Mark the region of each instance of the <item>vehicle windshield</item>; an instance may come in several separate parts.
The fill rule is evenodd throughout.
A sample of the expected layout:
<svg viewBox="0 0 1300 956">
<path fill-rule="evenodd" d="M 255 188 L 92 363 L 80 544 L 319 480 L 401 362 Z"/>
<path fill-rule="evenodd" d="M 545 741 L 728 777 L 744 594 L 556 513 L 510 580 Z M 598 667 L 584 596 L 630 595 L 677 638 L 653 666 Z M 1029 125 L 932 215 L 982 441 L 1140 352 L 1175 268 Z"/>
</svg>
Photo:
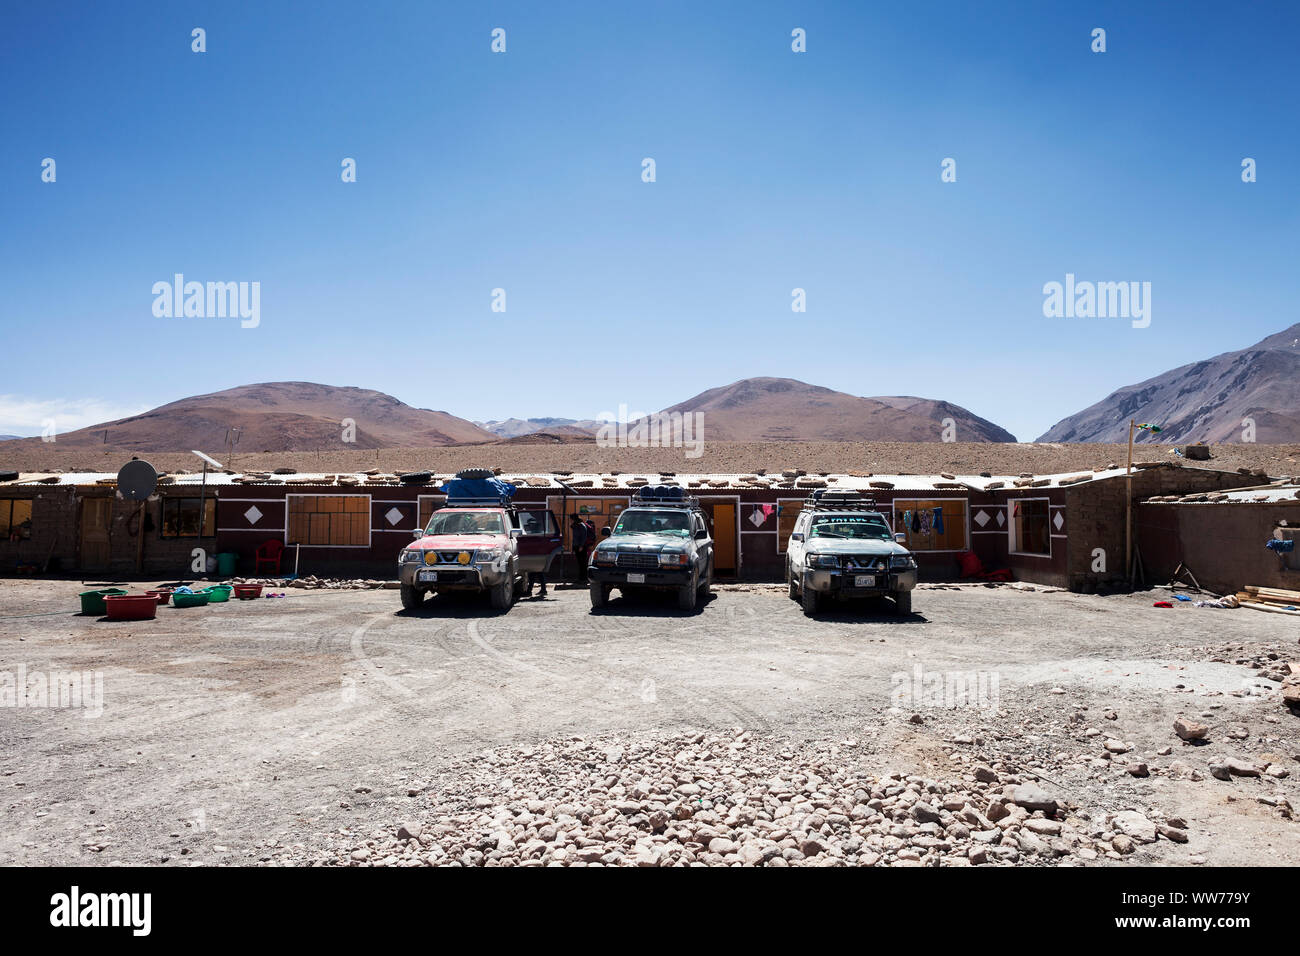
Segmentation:
<svg viewBox="0 0 1300 956">
<path fill-rule="evenodd" d="M 809 531 L 809 537 L 885 540 L 892 540 L 893 534 L 883 519 L 874 515 L 827 514 L 814 516 Z"/>
<path fill-rule="evenodd" d="M 612 532 L 613 536 L 641 534 L 663 534 L 690 537 L 690 517 L 685 511 L 663 511 L 629 510 L 622 514 Z"/>
<path fill-rule="evenodd" d="M 485 512 L 469 512 L 441 511 L 433 514 L 425 531 L 425 535 L 461 535 L 484 534 L 505 534 L 502 517 L 499 513 Z"/>
</svg>

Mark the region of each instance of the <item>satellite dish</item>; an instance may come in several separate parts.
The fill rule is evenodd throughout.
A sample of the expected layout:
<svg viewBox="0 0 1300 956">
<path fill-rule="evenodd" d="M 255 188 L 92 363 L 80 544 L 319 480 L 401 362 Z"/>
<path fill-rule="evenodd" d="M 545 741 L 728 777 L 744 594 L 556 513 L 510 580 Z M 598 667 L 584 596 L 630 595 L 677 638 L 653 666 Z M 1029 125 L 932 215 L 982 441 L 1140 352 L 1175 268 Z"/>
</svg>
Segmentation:
<svg viewBox="0 0 1300 956">
<path fill-rule="evenodd" d="M 153 493 L 157 485 L 158 475 L 154 467 L 144 460 L 134 459 L 124 465 L 120 470 L 117 477 L 118 492 L 126 499 L 136 501 L 144 501 Z"/>
</svg>

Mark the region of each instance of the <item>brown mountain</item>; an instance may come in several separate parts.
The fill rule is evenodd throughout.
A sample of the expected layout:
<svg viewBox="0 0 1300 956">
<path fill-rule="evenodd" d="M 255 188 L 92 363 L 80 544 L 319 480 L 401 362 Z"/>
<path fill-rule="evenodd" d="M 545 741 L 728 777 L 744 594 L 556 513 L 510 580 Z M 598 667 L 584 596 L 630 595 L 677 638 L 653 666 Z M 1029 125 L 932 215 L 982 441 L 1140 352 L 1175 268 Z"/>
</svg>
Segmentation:
<svg viewBox="0 0 1300 956">
<path fill-rule="evenodd" d="M 1254 441 L 1265 443 L 1300 442 L 1300 322 L 1243 350 L 1226 353 L 1174 369 L 1140 383 L 1117 390 L 1098 403 L 1060 421 L 1039 438 L 1040 442 L 1126 442 L 1129 419 L 1161 425 L 1163 432 L 1151 440 L 1168 443 L 1202 440 L 1208 442 L 1239 442 L 1245 438 L 1244 419 L 1253 419 L 1255 427 Z"/>
<path fill-rule="evenodd" d="M 277 382 L 241 386 L 218 392 L 185 398 L 135 416 L 57 435 L 58 447 L 87 447 L 105 444 L 140 452 L 179 451 L 198 448 L 215 455 L 224 448 L 229 428 L 240 427 L 237 453 L 321 450 L 354 448 L 425 447 L 495 440 L 499 437 L 447 412 L 413 408 L 386 394 L 373 390 L 298 382 Z M 343 420 L 355 421 L 355 443 L 343 442 Z"/>
<path fill-rule="evenodd" d="M 762 377 L 746 379 L 707 391 L 663 411 L 669 413 L 701 412 L 704 441 L 895 441 L 918 442 L 943 441 L 944 419 L 952 418 L 956 442 L 1015 442 L 1014 435 L 950 402 L 910 397 L 860 397 L 791 379 Z"/>
</svg>

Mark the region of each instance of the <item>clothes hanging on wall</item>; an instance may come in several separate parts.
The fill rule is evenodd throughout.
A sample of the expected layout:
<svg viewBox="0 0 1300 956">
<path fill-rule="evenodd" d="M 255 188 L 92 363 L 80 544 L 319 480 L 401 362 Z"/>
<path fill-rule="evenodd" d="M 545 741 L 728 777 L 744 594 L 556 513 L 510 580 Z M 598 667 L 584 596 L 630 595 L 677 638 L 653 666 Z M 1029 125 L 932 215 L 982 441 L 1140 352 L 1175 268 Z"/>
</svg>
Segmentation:
<svg viewBox="0 0 1300 956">
<path fill-rule="evenodd" d="M 940 535 L 944 534 L 943 516 L 941 507 L 935 507 L 933 510 L 933 526 L 935 533 Z"/>
<path fill-rule="evenodd" d="M 915 534 L 920 534 L 921 528 L 919 512 L 912 512 L 911 515 L 909 525 L 911 532 Z"/>
<path fill-rule="evenodd" d="M 921 533 L 928 536 L 931 532 L 932 514 L 928 509 L 923 509 L 919 512 L 920 516 Z"/>
</svg>

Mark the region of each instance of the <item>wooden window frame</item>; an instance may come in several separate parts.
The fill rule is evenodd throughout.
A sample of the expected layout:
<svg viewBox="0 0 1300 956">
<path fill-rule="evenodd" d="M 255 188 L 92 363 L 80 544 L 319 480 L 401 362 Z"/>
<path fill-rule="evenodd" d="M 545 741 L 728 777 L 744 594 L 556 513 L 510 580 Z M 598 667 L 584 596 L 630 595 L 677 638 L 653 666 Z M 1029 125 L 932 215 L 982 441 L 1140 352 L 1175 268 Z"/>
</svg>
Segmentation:
<svg viewBox="0 0 1300 956">
<path fill-rule="evenodd" d="M 34 498 L 15 497 L 0 499 L 0 511 L 6 512 L 6 519 L 5 530 L 0 537 L 4 540 L 31 540 L 34 523 Z M 26 533 L 18 535 L 17 539 L 13 538 L 14 523 L 13 518 L 13 511 L 17 503 L 23 503 L 27 505 L 28 515 L 26 519 L 28 526 Z"/>
<path fill-rule="evenodd" d="M 202 538 L 215 538 L 217 534 L 217 499 L 215 494 L 206 496 L 192 495 L 160 495 L 159 509 L 158 540 L 200 540 L 197 528 L 194 534 L 176 533 L 166 533 L 168 505 L 174 503 L 178 511 L 182 509 L 185 502 L 193 502 L 198 511 L 199 501 L 203 501 L 202 508 L 205 513 L 210 508 L 210 521 L 207 515 L 200 515 L 203 520 L 201 524 L 203 531 Z"/>
<path fill-rule="evenodd" d="M 285 496 L 285 521 L 284 542 L 286 546 L 295 546 L 322 549 L 370 549 L 372 545 L 373 530 L 371 526 L 373 507 L 372 495 L 352 493 L 323 493 L 321 494 L 289 494 Z M 365 518 L 366 542 L 362 544 L 314 544 L 307 541 L 292 541 L 290 534 L 293 516 L 293 499 L 319 500 L 324 498 L 348 498 L 365 499 L 366 505 L 364 512 Z M 312 511 L 307 514 L 330 513 L 326 512 Z"/>
<path fill-rule="evenodd" d="M 895 533 L 901 531 L 906 532 L 908 540 L 902 545 L 915 554 L 957 554 L 971 550 L 970 509 L 969 499 L 965 497 L 927 497 L 916 495 L 912 497 L 895 497 L 891 502 L 890 522 Z M 963 505 L 962 526 L 964 543 L 962 547 L 952 548 L 934 548 L 914 547 L 911 543 L 911 531 L 902 526 L 901 519 L 902 512 L 917 509 L 899 506 L 910 504 L 914 505 L 919 502 L 936 503 L 941 507 L 946 505 L 959 503 Z M 945 522 L 949 518 L 945 514 Z"/>
<path fill-rule="evenodd" d="M 1050 497 L 1038 496 L 1027 496 L 1025 497 L 1009 498 L 1006 503 L 1007 515 L 1008 553 L 1012 556 L 1051 559 L 1053 551 L 1052 545 L 1051 518 L 1052 503 Z M 1046 507 L 1045 519 L 1047 530 L 1047 552 L 1030 552 L 1019 550 L 1021 544 L 1020 537 L 1016 530 L 1013 506 L 1019 502 L 1040 501 L 1045 503 Z"/>
</svg>

